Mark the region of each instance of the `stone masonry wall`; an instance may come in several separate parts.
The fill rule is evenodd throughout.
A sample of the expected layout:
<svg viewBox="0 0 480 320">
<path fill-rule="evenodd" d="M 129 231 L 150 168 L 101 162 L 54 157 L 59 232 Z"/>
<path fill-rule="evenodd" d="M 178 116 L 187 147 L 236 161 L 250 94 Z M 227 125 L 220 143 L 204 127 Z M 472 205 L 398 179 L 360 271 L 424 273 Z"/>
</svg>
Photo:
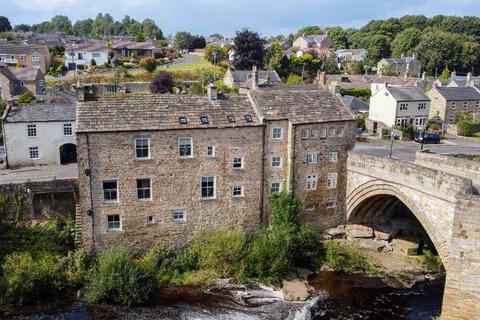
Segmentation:
<svg viewBox="0 0 480 320">
<path fill-rule="evenodd" d="M 142 250 L 156 244 L 173 247 L 183 246 L 203 229 L 214 228 L 242 228 L 250 233 L 259 227 L 261 206 L 260 199 L 261 188 L 262 127 L 240 128 L 231 129 L 209 129 L 106 133 L 90 135 L 88 143 L 86 134 L 78 134 L 79 178 L 84 247 L 90 248 L 92 245 L 99 250 L 124 244 Z M 200 195 L 200 176 L 216 176 L 216 200 L 201 200 Z M 114 179 L 118 181 L 119 203 L 103 203 L 102 180 Z M 150 138 L 151 160 L 134 160 L 134 138 Z M 152 201 L 138 201 L 136 195 L 136 178 L 152 178 Z M 181 159 L 178 155 L 178 137 L 193 137 L 193 158 Z M 106 231 L 107 214 L 121 214 L 122 231 Z M 172 222 L 171 214 L 173 209 L 186 209 L 186 222 Z M 235 185 L 244 185 L 244 197 L 234 199 L 231 195 L 231 188 Z M 232 168 L 233 156 L 244 156 L 244 169 L 236 170 Z M 206 154 L 206 146 L 215 146 L 215 158 L 208 158 Z M 90 160 L 92 196 L 90 203 L 90 180 L 84 173 Z M 93 218 L 86 214 L 92 203 Z M 148 216 L 154 216 L 155 223 L 147 223 Z"/>
</svg>

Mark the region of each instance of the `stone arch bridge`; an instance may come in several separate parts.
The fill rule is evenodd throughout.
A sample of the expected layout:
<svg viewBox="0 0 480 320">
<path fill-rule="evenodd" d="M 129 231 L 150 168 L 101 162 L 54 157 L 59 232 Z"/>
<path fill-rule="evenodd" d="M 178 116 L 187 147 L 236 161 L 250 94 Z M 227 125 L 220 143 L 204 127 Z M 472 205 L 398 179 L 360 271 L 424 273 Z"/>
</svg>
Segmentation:
<svg viewBox="0 0 480 320">
<path fill-rule="evenodd" d="M 477 187 L 480 183 L 480 164 L 448 156 L 424 153 L 417 153 L 415 162 L 408 162 L 387 158 L 383 158 L 350 152 L 347 167 L 348 173 L 346 215 L 347 221 L 360 223 L 371 222 L 380 215 L 391 210 L 400 201 L 413 213 L 425 229 L 436 248 L 444 264 L 447 274 L 442 311 L 442 319 L 480 319 L 480 198 Z"/>
</svg>

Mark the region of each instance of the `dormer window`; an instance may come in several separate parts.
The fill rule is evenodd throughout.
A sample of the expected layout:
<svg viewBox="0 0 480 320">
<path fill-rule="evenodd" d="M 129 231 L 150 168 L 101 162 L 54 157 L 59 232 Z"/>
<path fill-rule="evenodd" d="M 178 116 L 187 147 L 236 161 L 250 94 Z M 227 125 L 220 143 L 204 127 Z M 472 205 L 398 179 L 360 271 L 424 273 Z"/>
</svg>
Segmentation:
<svg viewBox="0 0 480 320">
<path fill-rule="evenodd" d="M 202 124 L 208 124 L 209 122 L 209 121 L 207 116 L 201 116 L 200 119 Z"/>
<path fill-rule="evenodd" d="M 231 123 L 235 123 L 235 117 L 233 116 L 227 116 L 228 122 Z"/>
<path fill-rule="evenodd" d="M 249 115 L 245 115 L 245 120 L 248 124 L 249 123 L 253 122 L 252 117 Z"/>
<path fill-rule="evenodd" d="M 179 117 L 179 120 L 180 124 L 188 124 L 188 120 L 187 117 Z"/>
</svg>

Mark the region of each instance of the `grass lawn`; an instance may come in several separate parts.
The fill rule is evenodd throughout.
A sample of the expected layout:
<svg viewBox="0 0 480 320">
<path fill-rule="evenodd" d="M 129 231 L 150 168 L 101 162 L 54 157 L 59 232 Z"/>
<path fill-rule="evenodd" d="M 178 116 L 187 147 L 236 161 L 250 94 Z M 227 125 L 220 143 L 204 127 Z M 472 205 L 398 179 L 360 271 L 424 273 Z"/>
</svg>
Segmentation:
<svg viewBox="0 0 480 320">
<path fill-rule="evenodd" d="M 208 61 L 204 59 L 202 59 L 197 62 L 189 64 L 178 66 L 173 66 L 166 68 L 162 66 L 158 67 L 157 70 L 178 71 L 195 70 L 199 70 L 204 69 L 213 68 L 213 65 Z"/>
<path fill-rule="evenodd" d="M 477 132 L 473 134 L 472 137 L 479 139 L 480 139 L 480 132 Z"/>
</svg>

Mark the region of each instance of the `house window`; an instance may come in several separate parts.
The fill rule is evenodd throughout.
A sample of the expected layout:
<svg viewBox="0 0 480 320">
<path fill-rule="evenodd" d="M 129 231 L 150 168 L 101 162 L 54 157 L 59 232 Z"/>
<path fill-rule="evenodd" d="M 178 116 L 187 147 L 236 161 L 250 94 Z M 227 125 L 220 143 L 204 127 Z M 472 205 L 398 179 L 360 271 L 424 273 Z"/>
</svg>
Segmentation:
<svg viewBox="0 0 480 320">
<path fill-rule="evenodd" d="M 215 157 L 215 147 L 213 146 L 207 146 L 207 157 L 213 157 L 211 158 Z"/>
<path fill-rule="evenodd" d="M 307 164 L 316 164 L 318 161 L 318 155 L 316 154 L 307 154 Z"/>
<path fill-rule="evenodd" d="M 39 62 L 40 61 L 40 57 L 38 56 L 32 56 L 32 61 L 35 62 Z"/>
<path fill-rule="evenodd" d="M 281 166 L 281 157 L 279 156 L 272 156 L 272 162 L 271 166 L 274 168 L 282 167 Z"/>
<path fill-rule="evenodd" d="M 322 128 L 320 131 L 319 137 L 322 139 L 325 139 L 327 136 L 327 130 L 326 128 Z"/>
<path fill-rule="evenodd" d="M 37 147 L 29 147 L 29 155 L 30 159 L 39 159 L 39 148 Z"/>
<path fill-rule="evenodd" d="M 272 131 L 272 139 L 282 139 L 282 128 L 273 128 Z"/>
<path fill-rule="evenodd" d="M 317 138 L 317 136 L 318 130 L 316 129 L 311 129 L 311 138 Z"/>
<path fill-rule="evenodd" d="M 232 197 L 243 197 L 244 195 L 244 186 L 242 185 L 238 186 L 234 186 L 232 189 Z"/>
<path fill-rule="evenodd" d="M 332 199 L 330 199 L 330 200 L 326 202 L 326 207 L 327 209 L 331 209 L 336 207 L 336 201 Z"/>
<path fill-rule="evenodd" d="M 465 100 L 463 104 L 465 109 L 469 108 L 468 107 L 468 102 L 466 101 Z"/>
<path fill-rule="evenodd" d="M 68 123 L 69 124 L 64 124 L 63 127 L 63 132 L 65 136 L 71 136 L 73 135 L 73 131 L 72 124 Z"/>
<path fill-rule="evenodd" d="M 455 124 L 455 117 L 453 114 L 451 117 L 450 115 L 449 122 L 453 124 L 454 122 Z"/>
<path fill-rule="evenodd" d="M 118 188 L 117 181 L 115 180 L 104 180 L 103 183 L 103 193 L 104 201 L 107 202 L 117 202 L 118 200 Z"/>
<path fill-rule="evenodd" d="M 92 52 L 92 58 L 99 58 L 100 57 L 100 53 L 96 52 Z"/>
<path fill-rule="evenodd" d="M 227 116 L 227 119 L 229 123 L 235 123 L 235 117 L 233 116 Z"/>
<path fill-rule="evenodd" d="M 172 210 L 172 221 L 179 222 L 186 221 L 186 211 L 187 210 L 183 209 Z"/>
<path fill-rule="evenodd" d="M 120 230 L 121 230 L 121 218 L 119 214 L 114 214 L 112 215 L 108 215 L 107 218 L 107 230 L 111 231 Z"/>
<path fill-rule="evenodd" d="M 253 122 L 253 120 L 251 116 L 249 115 L 245 115 L 245 122 L 249 123 Z"/>
<path fill-rule="evenodd" d="M 329 155 L 329 162 L 337 162 L 338 160 L 338 152 L 330 152 Z"/>
<path fill-rule="evenodd" d="M 135 145 L 136 159 L 149 159 L 150 157 L 149 149 L 150 141 L 148 138 L 138 138 L 140 139 L 135 139 Z"/>
<path fill-rule="evenodd" d="M 20 83 L 21 87 L 25 87 L 26 85 L 25 81 L 20 81 Z"/>
<path fill-rule="evenodd" d="M 280 182 L 273 182 L 271 183 L 271 187 L 270 189 L 271 193 L 275 193 L 283 191 L 282 190 L 282 186 Z"/>
<path fill-rule="evenodd" d="M 302 129 L 301 132 L 301 138 L 304 139 L 308 139 L 309 135 L 309 130 L 307 129 Z"/>
<path fill-rule="evenodd" d="M 23 55 L 20 56 L 20 61 L 24 61 L 25 60 L 25 56 Z"/>
<path fill-rule="evenodd" d="M 327 188 L 336 188 L 337 184 L 337 173 L 328 173 L 327 180 Z"/>
<path fill-rule="evenodd" d="M 27 125 L 27 136 L 29 137 L 33 137 L 37 136 L 37 129 L 35 124 L 29 124 L 31 125 Z"/>
<path fill-rule="evenodd" d="M 313 211 L 315 207 L 314 204 L 306 204 L 304 207 L 306 211 Z"/>
<path fill-rule="evenodd" d="M 155 222 L 155 217 L 153 216 L 148 216 L 147 219 L 147 223 L 150 224 L 154 224 Z"/>
<path fill-rule="evenodd" d="M 204 199 L 211 199 L 215 198 L 216 195 L 215 190 L 215 180 L 216 180 L 214 176 L 203 176 L 205 177 L 201 177 L 201 198 Z"/>
<path fill-rule="evenodd" d="M 145 179 L 137 179 L 137 198 L 140 200 L 151 200 L 151 179 L 147 178 Z"/>
<path fill-rule="evenodd" d="M 192 148 L 192 138 L 190 137 L 180 137 L 178 141 L 179 151 L 179 156 L 183 158 L 193 157 Z"/>
<path fill-rule="evenodd" d="M 200 119 L 202 124 L 208 124 L 209 122 L 209 121 L 207 116 L 201 116 Z"/>
<path fill-rule="evenodd" d="M 44 84 L 44 80 L 39 80 L 38 83 L 39 86 L 43 86 Z"/>
<path fill-rule="evenodd" d="M 244 161 L 243 157 L 235 157 L 234 156 L 232 165 L 233 169 L 243 169 L 244 167 Z"/>
<path fill-rule="evenodd" d="M 404 103 L 402 103 L 401 105 L 400 103 L 400 107 L 399 110 L 402 111 L 407 111 L 408 109 L 408 104 Z"/>
<path fill-rule="evenodd" d="M 335 137 L 336 135 L 336 129 L 334 128 L 329 128 L 329 137 Z"/>
<path fill-rule="evenodd" d="M 476 108 L 480 108 L 480 101 L 476 101 L 476 105 L 475 106 Z"/>
<path fill-rule="evenodd" d="M 317 176 L 315 175 L 308 175 L 307 178 L 307 190 L 315 190 L 317 186 Z"/>
<path fill-rule="evenodd" d="M 451 102 L 451 109 L 456 109 L 456 102 Z"/>
<path fill-rule="evenodd" d="M 418 106 L 418 110 L 426 110 L 426 105 L 427 105 L 424 101 L 423 103 L 419 103 Z"/>
<path fill-rule="evenodd" d="M 344 133 L 344 128 L 337 128 L 337 137 L 343 137 Z"/>
<path fill-rule="evenodd" d="M 425 117 L 416 117 L 415 120 L 415 125 L 418 126 L 424 126 L 426 123 L 427 118 Z"/>
<path fill-rule="evenodd" d="M 182 124 L 188 124 L 188 120 L 187 117 L 179 117 L 179 123 Z"/>
</svg>

